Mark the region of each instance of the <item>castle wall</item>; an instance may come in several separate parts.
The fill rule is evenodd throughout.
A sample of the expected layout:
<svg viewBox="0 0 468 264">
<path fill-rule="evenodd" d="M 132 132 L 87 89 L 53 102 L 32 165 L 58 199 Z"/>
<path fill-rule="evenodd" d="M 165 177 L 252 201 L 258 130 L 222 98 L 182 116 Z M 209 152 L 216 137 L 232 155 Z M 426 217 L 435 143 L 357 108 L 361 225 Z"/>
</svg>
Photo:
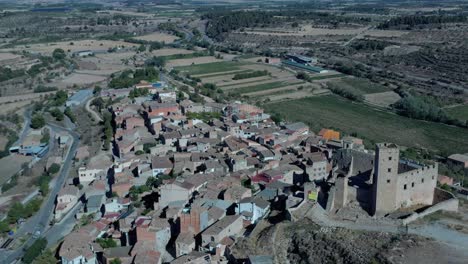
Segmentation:
<svg viewBox="0 0 468 264">
<path fill-rule="evenodd" d="M 437 164 L 433 165 L 427 166 L 421 168 L 405 172 L 397 175 L 397 181 L 396 204 L 399 207 L 406 207 L 419 204 L 426 205 L 432 205 L 434 198 L 434 190 L 436 186 L 437 180 L 438 168 Z"/>
</svg>

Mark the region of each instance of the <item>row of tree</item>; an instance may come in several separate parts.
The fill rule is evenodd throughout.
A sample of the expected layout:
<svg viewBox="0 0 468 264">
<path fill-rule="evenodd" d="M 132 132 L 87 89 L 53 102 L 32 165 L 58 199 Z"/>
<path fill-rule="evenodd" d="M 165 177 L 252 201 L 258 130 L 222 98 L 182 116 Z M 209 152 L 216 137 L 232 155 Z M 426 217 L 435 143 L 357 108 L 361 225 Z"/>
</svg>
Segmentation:
<svg viewBox="0 0 468 264">
<path fill-rule="evenodd" d="M 411 29 L 415 26 L 420 25 L 436 24 L 451 23 L 462 23 L 468 21 L 468 16 L 464 14 L 454 15 L 444 14 L 439 15 L 419 15 L 401 16 L 393 18 L 387 21 L 383 22 L 376 27 L 379 29 Z"/>
<path fill-rule="evenodd" d="M 143 80 L 153 81 L 157 81 L 159 78 L 159 72 L 153 67 L 149 66 L 142 69 L 131 70 L 127 70 L 123 71 L 120 75 L 116 76 L 111 76 L 112 78 L 109 84 L 109 88 L 127 88 L 132 86 L 138 83 Z"/>
</svg>

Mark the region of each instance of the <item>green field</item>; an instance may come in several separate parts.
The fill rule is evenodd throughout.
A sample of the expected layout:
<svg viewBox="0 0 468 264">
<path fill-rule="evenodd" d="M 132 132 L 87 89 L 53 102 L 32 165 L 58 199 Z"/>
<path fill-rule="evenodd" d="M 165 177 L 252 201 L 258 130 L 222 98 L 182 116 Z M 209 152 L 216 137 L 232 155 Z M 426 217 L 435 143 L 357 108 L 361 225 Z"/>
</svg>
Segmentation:
<svg viewBox="0 0 468 264">
<path fill-rule="evenodd" d="M 252 72 L 252 70 L 241 70 L 243 71 L 239 71 L 231 73 L 222 72 L 210 74 L 204 75 L 201 77 L 199 78 L 209 78 L 221 76 L 227 75 L 231 75 L 231 74 L 233 75 L 239 73 L 245 73 Z"/>
<path fill-rule="evenodd" d="M 417 147 L 424 147 L 433 150 L 439 150 L 445 152 L 442 154 L 451 153 L 463 153 L 468 152 L 468 129 L 449 126 L 441 124 L 411 119 L 387 112 L 383 111 L 379 111 L 365 105 L 356 103 L 334 96 L 323 96 L 321 97 L 313 97 L 277 103 L 269 103 L 264 106 L 266 111 L 272 113 L 278 113 L 289 121 L 302 121 L 308 124 L 316 131 L 323 127 L 334 128 L 349 134 L 355 133 L 359 136 L 371 141 L 376 142 L 386 141 L 396 143 L 404 146 Z"/>
<path fill-rule="evenodd" d="M 338 74 L 322 75 L 312 75 L 310 76 L 310 80 L 322 80 L 327 79 L 341 77 L 346 75 L 339 73 Z"/>
<path fill-rule="evenodd" d="M 463 106 L 459 106 L 451 108 L 446 108 L 444 109 L 445 111 L 450 117 L 458 119 L 464 121 L 464 120 L 468 120 L 468 105 L 461 105 Z"/>
<path fill-rule="evenodd" d="M 280 81 L 276 82 L 262 84 L 251 86 L 234 89 L 230 89 L 229 92 L 233 92 L 241 94 L 255 92 L 272 89 L 288 86 L 298 84 L 302 82 L 292 83 L 287 83 Z"/>
<path fill-rule="evenodd" d="M 243 66 L 243 63 L 237 62 L 232 62 L 223 61 L 219 62 L 215 62 L 203 64 L 194 65 L 177 67 L 174 68 L 182 72 L 187 72 L 192 75 L 214 73 L 227 71 L 240 70 L 239 66 Z"/>
<path fill-rule="evenodd" d="M 391 89 L 380 84 L 374 83 L 366 79 L 356 78 L 345 78 L 343 79 L 334 81 L 330 81 L 330 83 L 333 83 L 341 86 L 344 88 L 350 87 L 348 88 L 358 91 L 363 94 L 378 93 L 390 91 Z"/>
</svg>

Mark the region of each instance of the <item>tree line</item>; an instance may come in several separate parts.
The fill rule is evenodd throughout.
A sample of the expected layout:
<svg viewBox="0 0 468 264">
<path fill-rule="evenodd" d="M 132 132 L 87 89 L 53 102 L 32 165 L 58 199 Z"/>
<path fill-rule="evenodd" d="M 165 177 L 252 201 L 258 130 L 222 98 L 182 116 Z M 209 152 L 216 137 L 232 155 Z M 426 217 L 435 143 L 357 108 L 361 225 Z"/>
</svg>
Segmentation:
<svg viewBox="0 0 468 264">
<path fill-rule="evenodd" d="M 442 15 L 419 15 L 401 16 L 393 18 L 387 21 L 383 22 L 376 27 L 379 29 L 390 29 L 394 28 L 405 29 L 411 29 L 418 25 L 438 24 L 449 23 L 457 23 L 466 22 L 468 19 L 467 15 L 460 14 L 456 15 L 440 14 Z"/>
</svg>

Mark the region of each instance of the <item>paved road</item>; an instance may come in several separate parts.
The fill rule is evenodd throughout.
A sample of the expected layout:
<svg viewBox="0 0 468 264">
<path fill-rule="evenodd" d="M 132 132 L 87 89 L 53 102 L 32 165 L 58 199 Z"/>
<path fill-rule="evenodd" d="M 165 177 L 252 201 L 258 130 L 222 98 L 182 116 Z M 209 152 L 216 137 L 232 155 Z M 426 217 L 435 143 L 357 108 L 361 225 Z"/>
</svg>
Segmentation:
<svg viewBox="0 0 468 264">
<path fill-rule="evenodd" d="M 83 205 L 80 201 L 78 204 L 74 206 L 60 222 L 56 223 L 46 231 L 45 231 L 43 235 L 47 239 L 48 243 L 48 247 L 56 245 L 60 240 L 72 231 L 76 223 L 76 219 L 75 216 L 80 209 L 81 209 Z"/>
<path fill-rule="evenodd" d="M 41 208 L 38 212 L 19 228 L 14 238 L 18 238 L 28 233 L 33 233 L 39 230 L 41 234 L 47 233 L 48 231 L 50 219 L 53 215 L 53 212 L 55 205 L 56 196 L 64 184 L 68 176 L 72 164 L 72 160 L 75 154 L 80 141 L 79 136 L 77 133 L 68 128 L 61 127 L 53 124 L 47 124 L 54 132 L 65 132 L 70 134 L 72 138 L 72 143 L 63 164 L 59 175 L 56 179 L 55 187 L 50 190 L 49 195 L 43 203 Z M 0 255 L 0 263 L 11 263 L 23 255 L 23 250 L 32 244 L 36 239 L 30 237 L 24 244 L 14 251 L 7 251 L 1 254 Z"/>
</svg>

